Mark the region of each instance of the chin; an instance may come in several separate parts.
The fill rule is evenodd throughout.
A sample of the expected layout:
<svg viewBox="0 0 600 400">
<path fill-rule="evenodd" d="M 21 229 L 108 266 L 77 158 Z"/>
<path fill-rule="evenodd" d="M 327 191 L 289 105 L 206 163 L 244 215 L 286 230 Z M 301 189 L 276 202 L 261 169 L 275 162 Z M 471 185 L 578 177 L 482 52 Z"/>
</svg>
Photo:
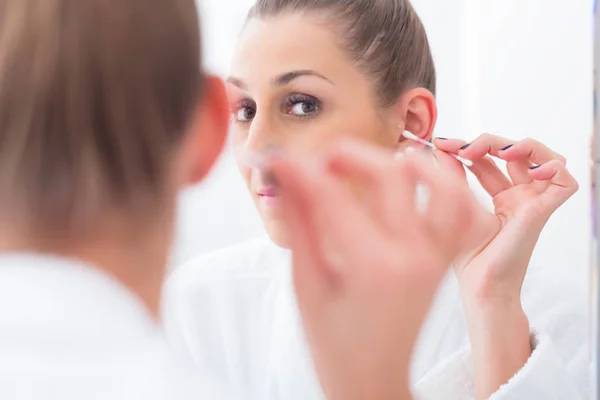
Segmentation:
<svg viewBox="0 0 600 400">
<path fill-rule="evenodd" d="M 283 221 L 265 221 L 264 224 L 267 233 L 273 243 L 277 246 L 285 249 L 289 249 L 288 230 Z"/>
</svg>

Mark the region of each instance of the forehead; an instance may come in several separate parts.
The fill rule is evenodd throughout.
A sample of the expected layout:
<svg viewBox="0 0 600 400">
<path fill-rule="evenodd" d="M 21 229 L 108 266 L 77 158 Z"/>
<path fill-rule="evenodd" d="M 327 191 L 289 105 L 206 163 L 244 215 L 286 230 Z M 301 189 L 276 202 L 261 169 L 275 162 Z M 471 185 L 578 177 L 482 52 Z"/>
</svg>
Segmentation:
<svg viewBox="0 0 600 400">
<path fill-rule="evenodd" d="M 232 63 L 231 74 L 244 79 L 276 74 L 288 71 L 299 70 L 314 70 L 333 79 L 337 76 L 355 72 L 353 67 L 339 45 L 339 41 L 332 28 L 328 27 L 324 18 L 320 18 L 313 15 L 301 13 L 294 13 L 263 19 L 251 18 L 241 33 Z"/>
</svg>

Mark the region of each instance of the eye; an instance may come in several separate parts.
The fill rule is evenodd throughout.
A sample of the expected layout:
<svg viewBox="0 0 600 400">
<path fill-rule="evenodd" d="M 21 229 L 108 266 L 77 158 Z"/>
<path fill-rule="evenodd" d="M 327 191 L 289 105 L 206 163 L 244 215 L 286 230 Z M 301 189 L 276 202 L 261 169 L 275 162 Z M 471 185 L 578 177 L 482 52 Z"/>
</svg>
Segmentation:
<svg viewBox="0 0 600 400">
<path fill-rule="evenodd" d="M 305 102 L 300 102 L 302 103 L 297 103 L 291 108 L 290 113 L 298 116 L 302 116 L 315 112 L 317 109 L 316 105 L 314 104 L 309 103 Z"/>
<path fill-rule="evenodd" d="M 286 113 L 295 117 L 302 118 L 310 118 L 316 116 L 321 109 L 320 102 L 316 97 L 300 94 L 294 94 L 289 97 L 286 101 Z"/>
<path fill-rule="evenodd" d="M 239 104 L 233 112 L 233 120 L 239 122 L 249 122 L 255 117 L 256 113 L 255 105 L 250 102 L 244 101 Z"/>
</svg>

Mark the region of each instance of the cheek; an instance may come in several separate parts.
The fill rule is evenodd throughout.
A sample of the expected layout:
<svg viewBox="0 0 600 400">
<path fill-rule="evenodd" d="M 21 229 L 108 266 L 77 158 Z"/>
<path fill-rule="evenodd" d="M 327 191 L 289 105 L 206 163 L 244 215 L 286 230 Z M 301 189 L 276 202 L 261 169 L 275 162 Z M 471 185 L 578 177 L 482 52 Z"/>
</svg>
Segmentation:
<svg viewBox="0 0 600 400">
<path fill-rule="evenodd" d="M 237 166 L 240 173 L 247 187 L 249 188 L 250 186 L 252 174 L 252 169 L 244 165 L 239 162 L 237 162 Z"/>
<path fill-rule="evenodd" d="M 280 140 L 281 144 L 285 147 L 301 150 L 311 153 L 317 153 L 325 151 L 338 141 L 346 139 L 356 139 L 378 145 L 389 146 L 389 141 L 384 140 L 385 135 L 382 134 L 382 130 L 381 123 L 376 120 L 363 120 L 355 118 L 349 118 L 336 121 L 316 121 L 305 125 L 298 129 L 290 135 L 286 135 L 285 140 Z"/>
<path fill-rule="evenodd" d="M 326 123 L 319 127 L 319 142 L 321 146 L 328 145 L 337 140 L 352 138 L 376 144 L 384 145 L 388 146 L 389 144 L 384 133 L 383 124 L 381 118 L 369 111 L 357 112 L 345 111 L 337 114 Z"/>
<path fill-rule="evenodd" d="M 248 135 L 248 130 L 245 125 L 239 126 L 241 125 L 233 122 L 230 126 L 230 132 L 234 148 L 241 145 L 244 145 L 247 139 Z"/>
<path fill-rule="evenodd" d="M 388 139 L 384 126 L 386 126 L 384 118 L 370 105 L 365 104 L 359 109 L 352 110 L 350 123 L 352 128 L 348 135 L 358 139 L 365 140 L 377 144 L 387 145 Z"/>
</svg>

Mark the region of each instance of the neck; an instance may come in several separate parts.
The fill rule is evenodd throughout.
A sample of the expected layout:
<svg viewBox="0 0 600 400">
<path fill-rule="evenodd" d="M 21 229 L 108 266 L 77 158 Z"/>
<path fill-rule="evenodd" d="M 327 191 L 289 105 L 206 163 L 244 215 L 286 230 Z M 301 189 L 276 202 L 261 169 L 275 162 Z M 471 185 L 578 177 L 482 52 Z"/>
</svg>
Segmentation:
<svg viewBox="0 0 600 400">
<path fill-rule="evenodd" d="M 34 235 L 25 235 L 23 231 L 0 229 L 0 253 L 29 252 L 50 254 L 62 257 L 76 259 L 96 268 L 120 281 L 124 285 L 142 301 L 152 315 L 158 319 L 161 291 L 165 274 L 168 252 L 168 241 L 162 241 L 147 232 L 141 235 L 124 234 L 124 230 L 115 227 L 92 235 L 59 239 L 51 238 L 40 239 Z M 14 228 L 10 224 L 2 224 Z"/>
</svg>

